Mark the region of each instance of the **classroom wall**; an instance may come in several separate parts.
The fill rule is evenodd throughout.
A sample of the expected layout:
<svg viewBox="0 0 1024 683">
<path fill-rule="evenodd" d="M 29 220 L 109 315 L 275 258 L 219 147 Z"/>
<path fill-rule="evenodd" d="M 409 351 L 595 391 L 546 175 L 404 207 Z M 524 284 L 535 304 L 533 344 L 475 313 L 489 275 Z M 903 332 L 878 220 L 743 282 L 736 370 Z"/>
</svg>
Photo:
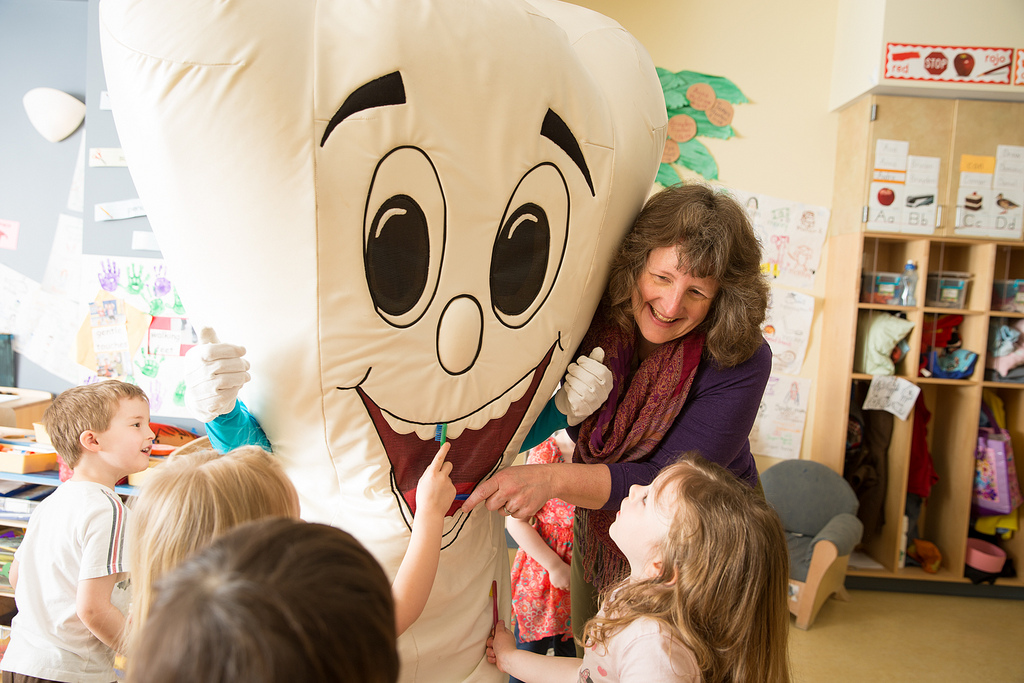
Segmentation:
<svg viewBox="0 0 1024 683">
<path fill-rule="evenodd" d="M 739 136 L 730 140 L 705 140 L 720 169 L 720 181 L 729 187 L 826 207 L 830 204 L 837 118 L 827 108 L 836 14 L 836 1 L 786 0 L 776 3 L 753 3 L 748 0 L 723 0 L 715 4 L 673 0 L 586 0 L 578 3 L 618 20 L 645 44 L 657 65 L 675 71 L 686 69 L 725 76 L 735 82 L 752 102 L 738 106 L 733 125 Z M 97 64 L 86 59 L 92 49 L 87 40 L 90 3 L 83 0 L 0 0 L 0 62 L 25 66 L 0 72 L 0 143 L 4 158 L 18 161 L 0 164 L 0 217 L 21 220 L 21 239 L 17 253 L 0 250 L 0 261 L 41 282 L 59 213 L 67 211 L 67 194 L 83 128 L 62 143 L 48 143 L 29 126 L 20 98 L 30 88 L 45 85 L 65 90 L 87 102 L 91 138 L 108 132 L 103 125 L 110 113 L 97 112 Z M 68 384 L 25 358 L 17 356 L 17 384 L 59 393 Z M 89 227 L 86 215 L 87 253 L 123 253 L 123 234 L 111 235 L 109 242 Z M 812 330 L 803 376 L 812 377 L 818 362 L 817 330 Z M 102 198 L 92 177 L 86 183 L 86 208 Z M 109 141 L 96 139 L 89 146 L 106 146 Z"/>
<path fill-rule="evenodd" d="M 738 136 L 729 140 L 703 139 L 720 167 L 720 182 L 727 187 L 830 208 L 833 186 L 838 115 L 830 107 L 834 61 L 837 57 L 837 23 L 850 0 L 782 0 L 772 3 L 732 0 L 710 3 L 685 0 L 580 0 L 575 3 L 615 18 L 647 47 L 656 65 L 673 71 L 690 70 L 728 77 L 745 93 L 751 103 L 737 106 L 733 124 Z M 22 222 L 18 252 L 0 251 L 0 262 L 41 281 L 59 212 L 66 211 L 67 192 L 82 130 L 60 144 L 47 143 L 30 127 L 21 105 L 21 95 L 33 86 L 50 85 L 85 99 L 88 73 L 90 100 L 96 87 L 95 63 L 86 70 L 88 1 L 82 0 L 0 0 L 0 63 L 20 65 L 0 71 L 0 218 L 16 218 Z M 819 300 L 801 376 L 814 379 L 823 354 L 819 341 L 825 272 L 821 269 L 812 294 Z M 18 385 L 60 392 L 67 384 L 26 359 L 17 358 Z M 938 11 L 920 20 L 945 25 L 948 42 L 956 42 L 961 26 Z M 114 244 L 89 244 L 90 253 L 122 253 L 123 234 Z M 900 4 L 878 0 L 868 4 L 881 12 L 899 9 Z M 814 419 L 812 399 L 804 434 L 809 432 Z M 87 184 L 87 207 L 96 188 Z M 96 102 L 89 101 L 89 116 L 94 119 Z M 87 231 L 87 239 L 94 242 L 98 233 Z M 806 437 L 802 457 L 809 457 Z"/>
</svg>

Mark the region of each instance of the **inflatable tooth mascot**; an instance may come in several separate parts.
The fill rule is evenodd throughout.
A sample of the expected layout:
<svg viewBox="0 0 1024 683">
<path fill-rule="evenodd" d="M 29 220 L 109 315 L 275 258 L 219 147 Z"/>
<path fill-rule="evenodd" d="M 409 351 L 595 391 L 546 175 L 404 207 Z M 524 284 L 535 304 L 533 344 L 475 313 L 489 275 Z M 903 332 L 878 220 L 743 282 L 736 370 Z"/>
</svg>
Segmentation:
<svg viewBox="0 0 1024 683">
<path fill-rule="evenodd" d="M 616 22 L 578 6 L 547 0 L 102 0 L 99 9 L 102 54 L 115 122 L 138 191 L 195 327 L 213 326 L 221 339 L 246 346 L 251 378 L 240 393 L 299 490 L 304 518 L 340 526 L 362 541 L 393 576 L 407 547 L 418 479 L 436 451 L 435 425 L 447 424 L 453 480 L 462 495 L 513 460 L 531 426 L 557 387 L 603 293 L 611 257 L 651 189 L 665 139 L 665 105 L 655 69 L 643 47 Z M 509 572 L 502 517 L 481 505 L 466 516 L 458 498 L 447 516 L 438 576 L 423 614 L 399 641 L 403 681 L 499 681 L 505 677 L 485 661 L 484 642 L 492 628 L 491 583 L 497 579 L 503 614 L 508 615 Z"/>
</svg>

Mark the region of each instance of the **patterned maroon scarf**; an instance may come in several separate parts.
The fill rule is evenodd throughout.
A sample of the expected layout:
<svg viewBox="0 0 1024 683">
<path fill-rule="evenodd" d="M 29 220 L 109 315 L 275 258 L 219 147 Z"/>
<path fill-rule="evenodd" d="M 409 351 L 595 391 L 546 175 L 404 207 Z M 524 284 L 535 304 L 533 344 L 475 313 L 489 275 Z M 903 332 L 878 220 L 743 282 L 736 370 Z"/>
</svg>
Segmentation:
<svg viewBox="0 0 1024 683">
<path fill-rule="evenodd" d="M 630 382 L 629 375 L 637 341 L 638 331 L 625 332 L 609 318 L 607 309 L 602 303 L 580 347 L 588 351 L 599 345 L 605 352 L 605 363 L 613 373 L 613 389 L 603 408 L 586 419 L 581 425 L 573 460 L 585 464 L 632 462 L 646 461 L 671 427 L 685 402 L 702 355 L 704 344 L 704 331 L 694 331 L 682 338 L 660 345 L 639 366 Z M 609 535 L 608 530 L 615 517 L 616 510 L 591 510 L 576 507 L 576 522 L 579 533 L 574 541 L 581 551 L 585 578 L 601 591 L 621 578 L 628 572 L 628 562 Z M 624 397 L 621 390 L 628 380 Z"/>
</svg>

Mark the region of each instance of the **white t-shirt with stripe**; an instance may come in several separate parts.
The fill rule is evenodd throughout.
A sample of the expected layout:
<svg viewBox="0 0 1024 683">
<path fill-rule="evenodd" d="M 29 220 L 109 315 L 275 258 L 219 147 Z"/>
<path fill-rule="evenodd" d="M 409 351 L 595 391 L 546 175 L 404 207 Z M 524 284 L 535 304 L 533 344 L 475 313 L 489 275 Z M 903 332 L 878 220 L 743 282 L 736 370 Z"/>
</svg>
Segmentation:
<svg viewBox="0 0 1024 683">
<path fill-rule="evenodd" d="M 108 683 L 114 680 L 114 653 L 91 633 L 76 614 L 76 598 L 79 581 L 125 572 L 124 538 L 129 511 L 114 491 L 99 483 L 68 481 L 61 485 L 33 511 L 25 537 L 15 556 L 19 564 L 18 580 L 15 595 L 18 611 L 12 623 L 11 641 L 0 665 L 0 669 L 49 680 L 88 683 Z M 112 603 L 124 613 L 128 609 L 129 596 L 125 581 L 118 584 L 112 595 Z"/>
</svg>

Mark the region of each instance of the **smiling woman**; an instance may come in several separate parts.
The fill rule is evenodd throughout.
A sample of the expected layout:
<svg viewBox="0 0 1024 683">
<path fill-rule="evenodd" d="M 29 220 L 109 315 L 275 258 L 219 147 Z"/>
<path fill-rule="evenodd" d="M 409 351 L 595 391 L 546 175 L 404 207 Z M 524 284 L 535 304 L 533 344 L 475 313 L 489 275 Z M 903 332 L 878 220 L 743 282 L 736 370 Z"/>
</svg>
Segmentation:
<svg viewBox="0 0 1024 683">
<path fill-rule="evenodd" d="M 701 185 L 671 187 L 653 196 L 641 211 L 613 261 L 610 284 L 580 349 L 602 348 L 614 382 L 608 401 L 569 433 L 578 441 L 572 463 L 522 466 L 504 470 L 482 484 L 466 503 L 467 509 L 485 500 L 488 509 L 506 508 L 522 519 L 531 516 L 547 499 L 558 498 L 576 506 L 572 594 L 575 634 L 597 610 L 597 589 L 604 589 L 622 577 L 629 564 L 607 531 L 632 484 L 646 485 L 681 453 L 693 450 L 723 467 L 753 488 L 759 484 L 748 436 L 768 378 L 772 355 L 760 332 L 767 305 L 768 285 L 760 271 L 761 248 L 743 209 L 728 195 Z"/>
</svg>

